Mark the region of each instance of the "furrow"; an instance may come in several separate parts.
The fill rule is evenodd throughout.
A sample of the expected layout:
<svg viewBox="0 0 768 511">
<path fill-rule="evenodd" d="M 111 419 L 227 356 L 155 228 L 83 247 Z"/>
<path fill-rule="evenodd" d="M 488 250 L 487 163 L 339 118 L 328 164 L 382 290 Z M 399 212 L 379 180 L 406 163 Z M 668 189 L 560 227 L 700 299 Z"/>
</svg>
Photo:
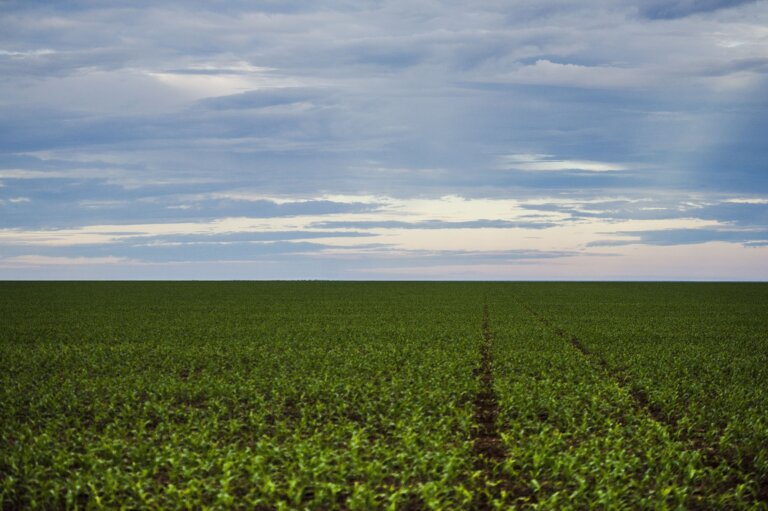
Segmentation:
<svg viewBox="0 0 768 511">
<path fill-rule="evenodd" d="M 596 366 L 605 373 L 620 387 L 626 391 L 631 398 L 636 408 L 646 414 L 652 419 L 671 429 L 675 428 L 677 419 L 666 416 L 659 407 L 651 403 L 646 393 L 628 383 L 623 375 L 611 368 L 603 358 L 587 349 L 578 337 L 570 334 L 554 324 L 547 318 L 543 316 L 526 304 L 521 302 L 522 306 L 534 317 L 558 336 L 569 343 L 586 358 L 588 362 Z"/>
<path fill-rule="evenodd" d="M 499 406 L 497 396 L 494 389 L 493 368 L 493 338 L 487 304 L 483 308 L 483 337 L 480 347 L 480 364 L 476 372 L 480 385 L 479 391 L 475 398 L 474 409 L 473 448 L 475 455 L 475 469 L 481 472 L 483 491 L 477 492 L 473 505 L 473 509 L 482 510 L 492 509 L 492 502 L 499 495 L 502 488 L 497 477 L 498 473 L 497 467 L 505 460 L 505 452 L 502 440 L 498 430 L 496 422 L 499 412 Z"/>
<path fill-rule="evenodd" d="M 541 323 L 552 331 L 559 337 L 572 345 L 591 364 L 599 369 L 630 396 L 633 407 L 667 429 L 673 437 L 686 444 L 688 448 L 699 453 L 703 464 L 714 469 L 725 464 L 733 475 L 724 483 L 733 489 L 744 482 L 739 474 L 752 472 L 755 467 L 745 467 L 721 452 L 717 447 L 705 442 L 701 437 L 691 434 L 677 426 L 679 418 L 666 413 L 657 404 L 652 402 L 646 392 L 632 385 L 623 373 L 613 368 L 599 355 L 587 349 L 578 337 L 567 332 L 539 313 L 524 302 L 519 301 L 522 307 Z M 764 481 L 758 481 L 757 500 L 763 503 L 768 502 L 768 491 L 766 491 Z"/>
</svg>

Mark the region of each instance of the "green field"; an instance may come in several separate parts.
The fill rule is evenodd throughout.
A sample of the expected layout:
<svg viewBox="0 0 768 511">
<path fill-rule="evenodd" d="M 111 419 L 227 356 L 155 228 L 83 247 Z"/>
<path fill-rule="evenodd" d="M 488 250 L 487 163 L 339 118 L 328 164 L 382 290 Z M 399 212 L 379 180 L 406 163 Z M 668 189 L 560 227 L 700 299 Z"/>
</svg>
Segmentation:
<svg viewBox="0 0 768 511">
<path fill-rule="evenodd" d="M 5 509 L 145 508 L 156 509 L 227 508 L 258 509 L 768 509 L 768 284 L 215 282 L 21 283 L 0 282 L 0 508 Z"/>
</svg>

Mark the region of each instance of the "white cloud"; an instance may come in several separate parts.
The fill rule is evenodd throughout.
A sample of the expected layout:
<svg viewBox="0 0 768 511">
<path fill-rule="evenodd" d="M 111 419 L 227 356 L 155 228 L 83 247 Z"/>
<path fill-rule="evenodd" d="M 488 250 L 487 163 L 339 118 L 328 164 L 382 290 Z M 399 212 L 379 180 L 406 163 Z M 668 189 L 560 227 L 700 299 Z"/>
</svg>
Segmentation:
<svg viewBox="0 0 768 511">
<path fill-rule="evenodd" d="M 281 75 L 274 68 L 254 66 L 246 62 L 238 61 L 236 62 L 218 62 L 198 63 L 191 65 L 184 69 L 157 71 L 147 71 L 146 75 L 185 94 L 191 100 L 237 94 L 253 90 L 293 87 L 300 87 L 309 85 L 306 80 Z"/>
<path fill-rule="evenodd" d="M 0 199 L 0 205 L 6 204 L 6 203 L 10 204 L 14 204 L 27 203 L 31 201 L 28 197 L 11 197 L 13 198 L 5 199 Z M 2 187 L 1 183 L 0 187 Z"/>
<path fill-rule="evenodd" d="M 722 202 L 740 204 L 764 205 L 768 204 L 768 198 L 756 197 L 745 197 L 741 198 L 736 198 L 728 199 Z"/>
<path fill-rule="evenodd" d="M 375 201 L 377 208 L 361 212 L 309 214 L 282 217 L 227 217 L 207 221 L 85 226 L 73 229 L 45 230 L 0 229 L 0 245 L 63 247 L 68 246 L 104 245 L 117 243 L 146 244 L 145 238 L 193 235 L 211 237 L 210 242 L 217 242 L 217 236 L 253 233 L 295 233 L 294 241 L 302 239 L 302 232 L 327 232 L 328 236 L 318 237 L 315 233 L 310 239 L 353 253 L 372 253 L 394 255 L 399 251 L 453 251 L 458 250 L 488 252 L 525 249 L 566 251 L 584 248 L 588 243 L 611 238 L 605 233 L 680 228 L 713 227 L 722 225 L 717 221 L 688 218 L 679 218 L 618 221 L 610 218 L 582 218 L 575 220 L 565 211 L 538 209 L 534 221 L 530 217 L 532 210 L 525 208 L 538 202 L 507 198 L 468 198 L 452 195 L 435 198 L 397 198 L 386 196 L 329 195 L 316 197 L 311 200 L 324 199 L 348 203 Z M 582 201 L 567 199 L 538 200 L 539 204 L 555 204 L 584 207 L 590 204 L 630 200 L 601 197 Z M 378 247 L 359 249 L 360 237 L 334 236 L 340 232 L 367 232 Z M 451 222 L 479 222 L 470 228 L 450 225 Z M 443 222 L 439 229 L 419 225 L 420 221 L 429 224 Z M 494 221 L 513 222 L 507 226 L 493 226 Z M 277 199 L 286 204 L 288 198 Z"/>
<path fill-rule="evenodd" d="M 0 259 L 0 267 L 39 266 L 49 266 L 53 265 L 58 266 L 64 265 L 68 266 L 99 265 L 108 265 L 129 263 L 132 261 L 126 258 L 109 256 L 105 257 L 73 257 L 53 256 L 31 255 L 25 255 L 21 256 L 9 257 Z"/>
<path fill-rule="evenodd" d="M 16 51 L 4 50 L 0 50 L 0 56 L 5 56 L 22 59 L 29 58 L 51 55 L 58 53 L 60 53 L 55 50 L 49 49 L 35 49 L 37 50 Z"/>
<path fill-rule="evenodd" d="M 517 153 L 508 155 L 501 156 L 501 168 L 505 169 L 537 172 L 568 171 L 597 172 L 610 172 L 627 170 L 631 167 L 621 164 L 588 160 L 580 160 L 558 159 L 551 155 L 543 154 L 537 154 Z"/>
<path fill-rule="evenodd" d="M 207 198 L 225 200 L 256 202 L 266 201 L 279 205 L 302 203 L 310 201 L 312 199 L 307 199 L 292 197 L 282 197 L 242 191 L 228 191 L 226 192 L 216 192 L 209 194 L 201 195 L 200 198 Z"/>
</svg>

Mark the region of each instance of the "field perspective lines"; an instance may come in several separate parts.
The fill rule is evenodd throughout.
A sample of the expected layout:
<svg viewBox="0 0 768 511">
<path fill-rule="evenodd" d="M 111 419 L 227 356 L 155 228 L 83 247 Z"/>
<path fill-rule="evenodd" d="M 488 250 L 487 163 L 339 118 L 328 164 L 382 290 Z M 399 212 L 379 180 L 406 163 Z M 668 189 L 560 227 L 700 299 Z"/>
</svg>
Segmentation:
<svg viewBox="0 0 768 511">
<path fill-rule="evenodd" d="M 674 411 L 664 409 L 663 404 L 653 401 L 645 390 L 635 385 L 624 371 L 611 365 L 599 354 L 592 351 L 575 335 L 565 330 L 524 302 L 519 300 L 520 305 L 534 318 L 563 341 L 571 346 L 592 366 L 626 394 L 629 403 L 638 413 L 647 417 L 669 432 L 670 438 L 680 442 L 685 449 L 698 455 L 697 464 L 719 476 L 711 478 L 712 487 L 710 492 L 736 496 L 740 499 L 746 499 L 741 503 L 746 507 L 751 507 L 750 502 L 757 506 L 765 506 L 768 501 L 766 490 L 765 481 L 753 479 L 751 473 L 755 468 L 753 464 L 735 459 L 722 450 L 717 443 L 708 443 L 705 436 L 701 430 L 678 427 L 687 418 L 676 415 Z"/>
<path fill-rule="evenodd" d="M 653 403 L 649 402 L 648 397 L 642 389 L 638 389 L 634 387 L 627 381 L 626 377 L 616 370 L 612 369 L 605 360 L 595 353 L 591 353 L 577 337 L 563 330 L 547 318 L 543 316 L 522 301 L 522 306 L 534 317 L 563 340 L 570 343 L 574 348 L 584 356 L 587 362 L 594 365 L 604 372 L 617 383 L 617 385 L 625 389 L 629 395 L 633 398 L 634 405 L 640 410 L 645 412 L 653 419 L 673 429 L 676 422 L 676 418 L 664 416 L 660 407 Z"/>
</svg>

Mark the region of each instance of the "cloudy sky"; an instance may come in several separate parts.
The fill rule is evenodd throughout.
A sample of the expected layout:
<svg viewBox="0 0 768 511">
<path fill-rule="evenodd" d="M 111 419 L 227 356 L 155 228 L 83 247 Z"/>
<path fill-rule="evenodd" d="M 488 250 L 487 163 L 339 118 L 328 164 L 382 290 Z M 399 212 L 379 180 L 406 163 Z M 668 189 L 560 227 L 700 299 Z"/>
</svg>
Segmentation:
<svg viewBox="0 0 768 511">
<path fill-rule="evenodd" d="M 29 2 L 0 1 L 0 279 L 164 278 L 205 279 L 768 279 L 768 1 L 710 0 L 381 1 L 341 0 Z"/>
</svg>

